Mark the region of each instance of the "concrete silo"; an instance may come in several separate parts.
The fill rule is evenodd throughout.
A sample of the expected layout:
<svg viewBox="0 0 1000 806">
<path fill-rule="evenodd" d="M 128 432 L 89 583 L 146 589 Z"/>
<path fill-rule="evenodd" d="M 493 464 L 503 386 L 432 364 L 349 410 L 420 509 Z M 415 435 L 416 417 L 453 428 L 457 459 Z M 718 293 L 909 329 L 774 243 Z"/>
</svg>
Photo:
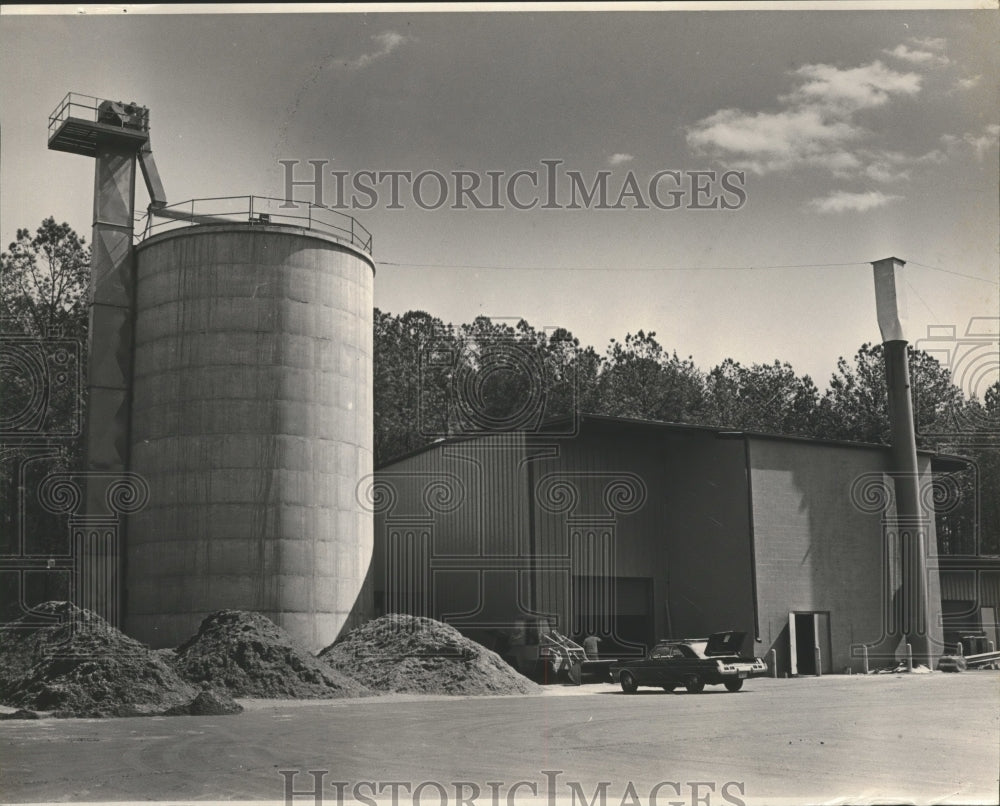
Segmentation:
<svg viewBox="0 0 1000 806">
<path fill-rule="evenodd" d="M 373 520 L 354 494 L 359 481 L 372 472 L 373 443 L 372 368 L 373 262 L 362 242 L 329 234 L 315 227 L 270 223 L 271 216 L 251 216 L 240 223 L 198 223 L 151 235 L 136 247 L 135 348 L 129 469 L 148 480 L 149 506 L 129 519 L 126 547 L 126 631 L 155 647 L 173 646 L 193 634 L 206 613 L 223 607 L 261 611 L 314 651 L 334 641 L 354 610 L 364 613 L 364 602 L 356 602 L 372 557 Z"/>
</svg>

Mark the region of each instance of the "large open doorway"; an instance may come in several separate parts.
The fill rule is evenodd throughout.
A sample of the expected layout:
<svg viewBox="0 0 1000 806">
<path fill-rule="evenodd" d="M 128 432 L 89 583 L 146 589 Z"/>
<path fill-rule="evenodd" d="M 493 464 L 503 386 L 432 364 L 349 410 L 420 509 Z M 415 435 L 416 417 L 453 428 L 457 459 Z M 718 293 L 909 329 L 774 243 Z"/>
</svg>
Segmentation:
<svg viewBox="0 0 1000 806">
<path fill-rule="evenodd" d="M 613 577 L 573 576 L 573 616 L 571 627 L 574 637 L 581 641 L 587 635 L 595 635 L 600 638 L 599 653 L 605 657 L 623 657 L 640 654 L 655 642 L 652 579 L 637 577 Z"/>
</svg>

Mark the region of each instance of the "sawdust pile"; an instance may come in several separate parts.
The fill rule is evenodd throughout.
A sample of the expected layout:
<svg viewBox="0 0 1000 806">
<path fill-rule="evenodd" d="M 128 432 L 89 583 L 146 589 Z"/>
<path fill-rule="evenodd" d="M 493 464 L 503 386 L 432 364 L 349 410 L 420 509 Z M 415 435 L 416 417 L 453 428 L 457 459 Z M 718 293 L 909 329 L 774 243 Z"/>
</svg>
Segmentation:
<svg viewBox="0 0 1000 806">
<path fill-rule="evenodd" d="M 174 706 L 163 712 L 163 716 L 171 716 L 190 715 L 194 716 L 207 715 L 225 715 L 242 713 L 244 709 L 226 692 L 206 689 L 199 693 L 190 703 Z"/>
<path fill-rule="evenodd" d="M 359 627 L 320 653 L 320 657 L 336 669 L 378 691 L 464 695 L 539 693 L 539 687 L 513 669 L 495 653 L 465 637 L 454 628 L 436 620 L 390 613 Z"/>
<path fill-rule="evenodd" d="M 33 711 L 25 709 L 19 709 L 15 711 L 0 713 L 0 720 L 23 720 L 21 719 L 31 720 L 40 719 L 39 715 Z"/>
<path fill-rule="evenodd" d="M 40 711 L 50 711 L 61 717 L 102 717 L 147 715 L 192 700 L 198 691 L 179 677 L 173 669 L 144 645 L 126 636 L 96 614 L 67 602 L 48 602 L 35 609 L 38 615 L 29 614 L 10 624 L 0 635 L 0 699 L 5 705 Z"/>
<path fill-rule="evenodd" d="M 263 698 L 346 698 L 364 696 L 372 693 L 363 685 L 333 669 L 296 644 L 290 636 L 267 618 L 257 613 L 235 610 L 223 610 L 209 615 L 201 624 L 198 633 L 177 649 L 174 667 L 189 682 L 227 691 L 231 696 Z"/>
</svg>

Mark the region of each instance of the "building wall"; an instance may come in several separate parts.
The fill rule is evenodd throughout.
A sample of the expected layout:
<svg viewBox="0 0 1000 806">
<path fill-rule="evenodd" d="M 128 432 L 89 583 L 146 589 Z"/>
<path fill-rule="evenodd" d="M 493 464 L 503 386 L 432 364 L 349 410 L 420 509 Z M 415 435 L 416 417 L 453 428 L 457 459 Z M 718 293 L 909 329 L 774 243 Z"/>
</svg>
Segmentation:
<svg viewBox="0 0 1000 806">
<path fill-rule="evenodd" d="M 527 559 L 528 495 L 524 438 L 518 435 L 501 435 L 438 446 L 394 463 L 371 477 L 375 533 L 374 574 L 371 580 L 377 611 L 426 615 L 453 623 L 486 625 L 501 619 L 509 621 L 511 612 L 517 612 L 520 586 L 527 592 Z M 529 607 L 526 597 L 521 608 Z"/>
<path fill-rule="evenodd" d="M 564 633 L 595 633 L 615 644 L 648 643 L 673 635 L 703 635 L 716 630 L 734 628 L 754 632 L 748 508 L 742 444 L 707 432 L 587 424 L 576 439 L 500 436 L 440 446 L 392 464 L 377 473 L 378 484 L 390 486 L 392 506 L 376 512 L 375 589 L 384 609 L 402 608 L 439 617 L 483 639 L 482 633 L 534 615 L 551 618 Z M 436 482 L 457 492 L 462 502 L 448 511 L 428 505 L 421 492 Z M 393 568 L 420 577 L 420 565 L 428 557 L 430 566 L 422 584 L 403 582 Z M 617 610 L 626 618 L 618 626 L 630 634 L 618 637 L 608 610 Z M 426 584 L 433 593 L 400 600 L 399 591 L 411 591 Z M 399 545 L 415 546 L 408 559 L 399 560 Z"/>
<path fill-rule="evenodd" d="M 954 646 L 961 632 L 984 632 L 987 640 L 993 642 L 994 647 L 1000 647 L 1000 624 L 997 619 L 1000 614 L 1000 571 L 997 558 L 986 558 L 970 556 L 942 558 L 943 567 L 940 573 L 942 602 L 944 611 L 944 632 L 949 651 L 954 651 Z"/>
<path fill-rule="evenodd" d="M 882 515 L 852 501 L 852 484 L 865 473 L 875 479 L 888 469 L 888 451 L 876 448 L 850 447 L 785 440 L 749 439 L 755 551 L 762 653 L 775 649 L 780 672 L 789 671 L 789 612 L 829 613 L 829 640 L 820 639 L 824 671 L 861 670 L 861 659 L 852 655 L 851 645 L 878 645 L 891 656 L 897 649 L 898 637 L 887 636 L 892 619 L 888 592 L 899 590 L 898 556 L 884 549 Z M 931 627 L 939 632 L 940 594 L 936 573 L 928 576 Z M 928 519 L 927 548 L 936 546 L 933 518 Z M 929 461 L 921 456 L 921 473 L 929 475 Z"/>
<path fill-rule="evenodd" d="M 780 672 L 790 671 L 789 613 L 800 612 L 818 629 L 822 671 L 861 670 L 860 645 L 879 647 L 893 657 L 900 636 L 883 636 L 883 626 L 891 624 L 890 594 L 901 586 L 898 549 L 886 550 L 882 514 L 852 503 L 852 484 L 867 474 L 884 484 L 889 452 L 878 448 L 720 434 L 707 430 L 585 420 L 581 433 L 573 439 L 506 436 L 442 445 L 391 465 L 375 475 L 395 486 L 392 518 L 376 512 L 376 564 L 381 601 L 391 598 L 393 586 L 413 591 L 421 586 L 395 583 L 387 566 L 423 573 L 433 595 L 424 597 L 421 612 L 449 621 L 488 644 L 492 630 L 534 614 L 554 620 L 563 633 L 595 633 L 620 646 L 668 637 L 701 636 L 724 629 L 744 630 L 751 637 L 743 649 L 762 656 L 775 649 Z M 418 491 L 435 481 L 460 491 L 461 503 L 448 511 L 433 512 Z M 388 564 L 386 544 L 413 545 L 413 535 L 434 535 L 430 548 Z M 930 634 L 939 636 L 940 592 L 936 572 L 928 575 Z M 937 545 L 931 518 L 925 538 L 928 548 Z M 616 607 L 621 618 L 600 619 Z M 925 483 L 930 461 L 920 458 Z"/>
<path fill-rule="evenodd" d="M 566 514 L 548 512 L 542 505 L 536 505 L 538 541 L 548 555 L 565 554 L 569 537 L 580 523 L 597 525 L 610 516 L 615 543 L 614 566 L 608 573 L 627 579 L 648 579 L 651 589 L 647 643 L 664 637 L 702 635 L 721 629 L 736 628 L 753 632 L 748 514 L 741 445 L 708 432 L 634 427 L 611 428 L 607 426 L 585 429 L 580 438 L 562 444 L 558 459 L 538 463 L 539 471 L 574 481 L 581 491 L 578 506 Z M 611 483 L 625 494 L 643 499 L 632 511 L 608 511 L 604 492 Z M 586 571 L 574 557 L 573 575 Z M 628 491 L 639 482 L 641 492 Z"/>
</svg>

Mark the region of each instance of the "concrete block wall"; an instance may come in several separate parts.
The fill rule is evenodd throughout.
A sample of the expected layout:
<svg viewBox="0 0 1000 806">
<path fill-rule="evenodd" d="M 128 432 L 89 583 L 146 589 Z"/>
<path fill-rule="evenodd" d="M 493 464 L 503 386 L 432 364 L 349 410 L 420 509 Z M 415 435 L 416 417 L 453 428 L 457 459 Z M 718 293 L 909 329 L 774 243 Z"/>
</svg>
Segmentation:
<svg viewBox="0 0 1000 806">
<path fill-rule="evenodd" d="M 892 653 L 898 641 L 886 637 L 892 630 L 891 597 L 900 587 L 898 557 L 886 552 L 881 513 L 866 512 L 852 501 L 851 486 L 862 474 L 888 472 L 888 449 L 816 444 L 796 440 L 751 439 L 749 443 L 758 599 L 762 641 L 757 650 L 762 655 L 774 648 L 780 673 L 789 672 L 789 612 L 829 613 L 829 640 L 820 639 L 824 668 L 832 672 L 861 671 L 861 656 L 852 654 L 851 645 L 883 643 L 882 652 Z M 930 604 L 929 622 L 933 631 L 940 612 L 940 592 L 935 573 L 928 580 Z M 928 522 L 927 546 L 936 546 L 933 518 Z M 923 457 L 921 471 L 929 474 L 929 462 Z"/>
</svg>

